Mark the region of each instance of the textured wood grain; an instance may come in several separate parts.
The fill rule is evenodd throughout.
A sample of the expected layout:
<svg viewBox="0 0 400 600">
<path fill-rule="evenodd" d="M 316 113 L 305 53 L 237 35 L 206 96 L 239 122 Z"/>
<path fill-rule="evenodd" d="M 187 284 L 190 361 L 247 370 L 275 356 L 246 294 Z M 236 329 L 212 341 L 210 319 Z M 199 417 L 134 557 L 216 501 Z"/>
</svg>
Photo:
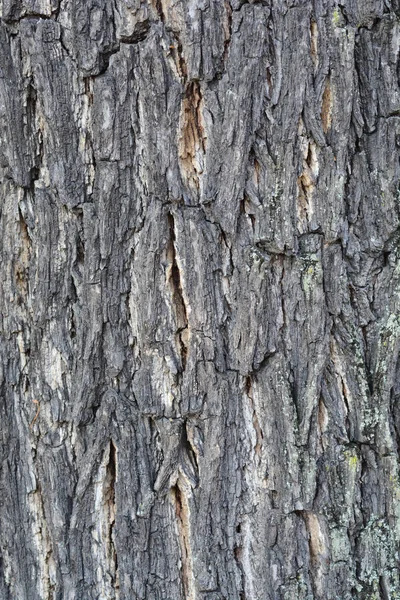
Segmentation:
<svg viewBox="0 0 400 600">
<path fill-rule="evenodd" d="M 0 26 L 0 317 L 0 600 L 399 600 L 400 484 L 400 242 L 399 225 L 400 92 L 399 85 L 400 3 L 396 0 L 206 0 L 2 0 Z"/>
</svg>

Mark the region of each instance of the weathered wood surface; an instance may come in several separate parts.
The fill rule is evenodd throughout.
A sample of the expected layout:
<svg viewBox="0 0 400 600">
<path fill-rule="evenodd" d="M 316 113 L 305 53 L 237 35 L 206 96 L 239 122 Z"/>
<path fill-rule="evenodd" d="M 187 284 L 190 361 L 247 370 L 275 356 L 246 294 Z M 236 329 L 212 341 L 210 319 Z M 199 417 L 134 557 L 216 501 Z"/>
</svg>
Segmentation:
<svg viewBox="0 0 400 600">
<path fill-rule="evenodd" d="M 399 600 L 400 483 L 399 476 L 400 411 L 400 256 L 399 191 L 400 101 L 399 79 L 400 3 L 396 0 L 288 0 L 256 2 L 231 0 L 2 0 L 0 31 L 1 231 L 0 600 Z"/>
</svg>

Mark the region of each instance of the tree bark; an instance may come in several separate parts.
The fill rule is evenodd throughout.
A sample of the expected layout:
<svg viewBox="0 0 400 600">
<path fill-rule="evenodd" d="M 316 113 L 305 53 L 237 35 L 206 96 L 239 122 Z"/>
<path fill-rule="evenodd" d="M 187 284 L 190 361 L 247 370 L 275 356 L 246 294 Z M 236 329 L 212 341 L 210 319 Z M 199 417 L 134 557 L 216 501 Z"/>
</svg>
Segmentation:
<svg viewBox="0 0 400 600">
<path fill-rule="evenodd" d="M 1 205 L 0 600 L 399 600 L 400 485 L 399 472 L 400 416 L 400 255 L 399 196 L 400 98 L 399 80 L 400 4 L 397 0 L 181 0 L 2 0 L 0 31 L 0 173 Z"/>
</svg>

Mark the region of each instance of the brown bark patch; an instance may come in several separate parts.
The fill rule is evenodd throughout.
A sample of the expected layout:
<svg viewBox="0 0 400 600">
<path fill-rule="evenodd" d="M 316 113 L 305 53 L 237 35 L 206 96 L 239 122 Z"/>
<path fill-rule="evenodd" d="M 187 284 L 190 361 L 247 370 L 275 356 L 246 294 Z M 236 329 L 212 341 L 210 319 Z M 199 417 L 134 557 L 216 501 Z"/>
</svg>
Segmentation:
<svg viewBox="0 0 400 600">
<path fill-rule="evenodd" d="M 317 68 L 319 63 L 318 52 L 318 28 L 317 24 L 314 20 L 310 20 L 310 52 L 313 63 L 315 69 Z"/>
<path fill-rule="evenodd" d="M 315 598 L 321 600 L 326 597 L 325 592 L 324 585 L 329 566 L 327 558 L 329 554 L 321 518 L 315 513 L 311 511 L 304 511 L 303 515 L 308 535 L 309 550 L 311 565 L 311 573 L 313 581 L 314 593 Z"/>
<path fill-rule="evenodd" d="M 332 123 L 332 90 L 330 77 L 329 75 L 326 81 L 322 99 L 321 116 L 322 124 L 324 133 L 326 133 L 330 130 Z"/>
<path fill-rule="evenodd" d="M 325 550 L 326 550 L 324 540 L 317 515 L 309 511 L 304 511 L 304 517 L 309 537 L 309 546 L 310 556 L 312 561 L 319 561 L 320 556 L 324 554 Z"/>
<path fill-rule="evenodd" d="M 16 286 L 16 289 L 22 299 L 25 300 L 28 293 L 28 281 L 29 277 L 28 272 L 31 250 L 31 242 L 28 231 L 27 225 L 23 217 L 21 212 L 19 212 L 19 249 L 17 257 L 14 264 L 14 278 Z"/>
<path fill-rule="evenodd" d="M 313 212 L 313 197 L 319 173 L 319 164 L 316 143 L 304 135 L 303 126 L 301 123 L 300 130 L 300 140 L 303 157 L 303 169 L 297 180 L 298 190 L 298 216 L 305 232 L 307 229 L 307 223 L 310 222 Z"/>
<path fill-rule="evenodd" d="M 187 86 L 184 98 L 182 103 L 180 123 L 180 134 L 178 147 L 180 168 L 183 179 L 187 186 L 198 192 L 200 185 L 199 181 L 204 169 L 204 158 L 206 150 L 206 136 L 203 118 L 203 99 L 199 82 L 197 81 L 191 81 Z"/>
<path fill-rule="evenodd" d="M 171 490 L 172 500 L 175 510 L 181 552 L 182 574 L 182 580 L 185 600 L 196 600 L 196 596 L 192 560 L 192 552 L 190 540 L 190 520 L 189 507 L 187 499 L 184 493 L 179 486 L 179 481 Z"/>
</svg>

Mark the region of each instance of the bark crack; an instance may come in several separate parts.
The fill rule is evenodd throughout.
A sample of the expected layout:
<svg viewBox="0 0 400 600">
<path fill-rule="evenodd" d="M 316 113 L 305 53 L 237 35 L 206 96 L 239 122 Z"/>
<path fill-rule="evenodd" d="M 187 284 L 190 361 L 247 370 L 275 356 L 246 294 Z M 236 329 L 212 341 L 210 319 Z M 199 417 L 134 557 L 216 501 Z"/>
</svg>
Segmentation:
<svg viewBox="0 0 400 600">
<path fill-rule="evenodd" d="M 183 50 L 182 43 L 179 36 L 176 32 L 172 32 L 173 37 L 176 43 L 170 45 L 168 49 L 173 50 L 173 56 L 178 73 L 182 80 L 186 82 L 187 76 L 187 67 L 186 62 L 183 55 Z"/>
<path fill-rule="evenodd" d="M 193 80 L 187 84 L 181 108 L 180 127 L 180 136 L 178 142 L 178 149 L 180 168 L 181 174 L 184 182 L 193 192 L 198 193 L 200 189 L 200 179 L 204 171 L 205 163 L 204 164 L 207 137 L 203 117 L 203 105 L 204 103 L 199 81 Z"/>
<path fill-rule="evenodd" d="M 85 162 L 87 167 L 86 174 L 86 188 L 87 198 L 90 200 L 93 193 L 96 169 L 96 159 L 93 144 L 92 121 L 92 111 L 94 96 L 94 76 L 88 76 L 84 78 L 84 96 L 85 100 L 82 118 L 82 128 L 84 136 L 84 148 Z"/>
<path fill-rule="evenodd" d="M 299 134 L 300 146 L 303 158 L 302 163 L 303 169 L 297 181 L 298 187 L 298 215 L 301 226 L 302 233 L 306 233 L 309 229 L 309 225 L 314 213 L 314 205 L 313 200 L 319 173 L 319 163 L 316 143 L 306 135 L 304 125 L 301 119 L 299 127 Z"/>
<path fill-rule="evenodd" d="M 225 11 L 224 34 L 224 47 L 222 59 L 222 64 L 225 65 L 229 54 L 229 50 L 232 36 L 232 7 L 229 0 L 224 0 Z"/>
<path fill-rule="evenodd" d="M 177 484 L 171 488 L 172 501 L 175 508 L 176 519 L 181 553 L 181 561 L 182 581 L 185 600 L 196 600 L 195 577 L 194 579 L 190 530 L 190 516 L 188 500 L 185 494 L 181 488 L 179 480 Z"/>
<path fill-rule="evenodd" d="M 167 271 L 167 281 L 170 289 L 174 311 L 175 312 L 177 345 L 179 350 L 182 372 L 185 371 L 186 367 L 189 343 L 189 330 L 187 310 L 182 287 L 182 282 L 180 270 L 178 266 L 175 227 L 175 221 L 172 214 L 168 212 L 168 219 L 170 234 L 170 239 L 168 251 L 168 255 L 169 267 Z"/>
<path fill-rule="evenodd" d="M 107 549 L 107 553 L 109 558 L 111 585 L 115 593 L 115 598 L 117 598 L 119 587 L 118 559 L 115 541 L 115 537 L 116 501 L 115 489 L 117 473 L 117 451 L 114 443 L 110 441 L 108 462 L 106 468 L 106 475 L 104 487 L 104 503 L 106 515 L 108 516 Z"/>
</svg>

